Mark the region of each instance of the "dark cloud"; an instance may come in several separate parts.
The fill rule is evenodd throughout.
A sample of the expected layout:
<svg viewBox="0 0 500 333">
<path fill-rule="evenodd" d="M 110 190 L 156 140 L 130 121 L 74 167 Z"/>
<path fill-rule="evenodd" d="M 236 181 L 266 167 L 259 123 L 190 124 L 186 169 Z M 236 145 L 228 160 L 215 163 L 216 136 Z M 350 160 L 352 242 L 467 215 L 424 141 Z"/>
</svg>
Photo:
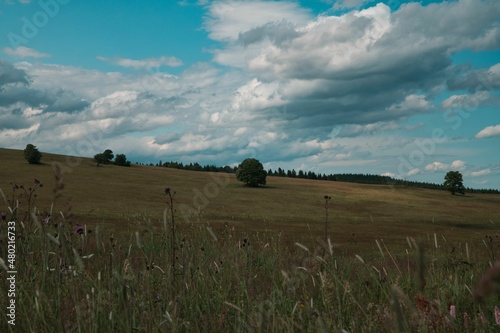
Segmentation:
<svg viewBox="0 0 500 333">
<path fill-rule="evenodd" d="M 38 107 L 42 105 L 48 105 L 53 103 L 53 98 L 43 91 L 32 89 L 28 86 L 22 86 L 17 85 L 13 86 L 7 86 L 4 90 L 0 92 L 0 106 L 6 107 L 14 104 L 20 102 L 31 107 Z"/>
<path fill-rule="evenodd" d="M 285 21 L 279 22 L 270 22 L 264 25 L 257 27 L 245 32 L 239 34 L 238 42 L 246 46 L 255 43 L 268 39 L 272 42 L 277 45 L 281 45 L 285 42 L 297 37 L 299 34 L 292 23 Z"/>
<path fill-rule="evenodd" d="M 60 89 L 51 93 L 51 104 L 44 110 L 47 112 L 60 112 L 73 113 L 81 111 L 88 107 L 90 104 L 86 101 L 81 98 L 78 98 L 73 92 Z"/>
<path fill-rule="evenodd" d="M 16 107 L 10 110 L 7 110 L 0 107 L 0 130 L 11 129 L 16 130 L 29 127 L 29 123 L 26 119 L 22 117 L 22 110 Z"/>
<path fill-rule="evenodd" d="M 29 84 L 28 76 L 26 72 L 22 70 L 15 68 L 12 64 L 5 60 L 0 59 L 0 92 L 6 84 L 15 84 L 17 83 L 26 85 Z"/>
<path fill-rule="evenodd" d="M 181 136 L 182 138 L 182 133 L 176 132 L 169 132 L 171 133 L 167 133 L 161 134 L 155 137 L 154 140 L 155 143 L 160 145 L 174 142 L 180 140 Z"/>
<path fill-rule="evenodd" d="M 78 97 L 72 92 L 60 88 L 56 88 L 51 90 L 45 90 L 35 89 L 31 87 L 29 75 L 23 70 L 17 69 L 10 63 L 4 60 L 0 60 L 0 107 L 7 107 L 17 103 L 21 103 L 27 106 L 35 108 L 39 107 L 43 108 L 45 112 L 66 112 L 71 113 L 80 111 L 89 106 L 89 103 Z"/>
<path fill-rule="evenodd" d="M 489 69 L 476 70 L 469 72 L 464 75 L 448 79 L 447 84 L 448 89 L 453 90 L 466 90 L 472 93 L 479 91 L 489 91 L 493 90 L 500 89 L 500 64 L 498 64 Z"/>
</svg>

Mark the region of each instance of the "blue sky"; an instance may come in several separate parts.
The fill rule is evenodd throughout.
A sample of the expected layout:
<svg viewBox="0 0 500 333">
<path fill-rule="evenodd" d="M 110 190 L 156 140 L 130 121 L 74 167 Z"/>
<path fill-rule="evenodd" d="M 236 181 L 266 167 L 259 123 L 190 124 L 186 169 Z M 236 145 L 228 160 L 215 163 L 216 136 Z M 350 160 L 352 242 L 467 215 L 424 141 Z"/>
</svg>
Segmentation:
<svg viewBox="0 0 500 333">
<path fill-rule="evenodd" d="M 500 2 L 495 0 L 426 1 L 421 2 L 348 0 L 286 1 L 213 1 L 206 0 L 152 1 L 0 0 L 0 147 L 21 149 L 31 142 L 43 151 L 89 157 L 108 148 L 136 162 L 178 161 L 236 165 L 248 156 L 258 158 L 268 168 L 301 169 L 324 173 L 348 172 L 382 174 L 411 180 L 441 183 L 447 170 L 458 170 L 463 173 L 466 187 L 500 189 Z"/>
</svg>

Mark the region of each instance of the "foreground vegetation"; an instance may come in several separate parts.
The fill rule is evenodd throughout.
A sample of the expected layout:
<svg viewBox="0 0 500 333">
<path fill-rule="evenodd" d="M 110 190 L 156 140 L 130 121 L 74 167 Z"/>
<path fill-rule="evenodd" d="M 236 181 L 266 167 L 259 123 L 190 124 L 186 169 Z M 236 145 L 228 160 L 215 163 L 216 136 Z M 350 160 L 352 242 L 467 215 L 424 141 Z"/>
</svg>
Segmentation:
<svg viewBox="0 0 500 333">
<path fill-rule="evenodd" d="M 431 332 L 451 331 L 460 332 L 495 332 L 500 327 L 494 314 L 499 296 L 490 294 L 500 272 L 498 265 L 475 291 L 478 301 L 474 301 L 472 292 L 496 255 L 496 238 L 489 246 L 490 254 L 466 243 L 448 244 L 438 235 L 430 241 L 408 238 L 405 252 L 393 252 L 381 241 L 374 242 L 373 256 L 343 256 L 333 247 L 318 240 L 315 247 L 307 247 L 278 233 L 240 233 L 229 225 L 215 228 L 207 224 L 187 226 L 177 231 L 172 253 L 171 221 L 166 217 L 162 224 L 145 219 L 136 221 L 135 229 L 114 233 L 101 227 L 75 226 L 62 218 L 45 223 L 37 218 L 18 223 L 17 236 L 17 319 L 15 329 L 3 322 L 2 332 L 321 332 L 369 332 L 408 331 Z M 7 290 L 5 275 L 2 269 L 2 290 Z M 7 308 L 6 298 L 2 296 L 1 308 Z"/>
<path fill-rule="evenodd" d="M 157 174 L 156 168 L 97 167 L 84 164 L 69 173 L 61 164 L 28 166 L 37 179 L 29 179 L 21 189 L 17 180 L 5 190 L 0 209 L 7 212 L 6 220 L 0 222 L 1 258 L 7 258 L 5 221 L 16 220 L 17 317 L 15 326 L 8 326 L 3 313 L 0 322 L 0 332 L 387 332 L 495 332 L 500 327 L 498 285 L 500 278 L 500 266 L 495 264 L 500 246 L 496 224 L 500 221 L 497 196 L 456 197 L 439 192 L 398 189 L 398 193 L 378 187 L 336 183 L 336 188 L 325 182 L 281 183 L 273 180 L 267 189 L 246 188 L 225 178 L 219 180 L 219 191 L 201 211 L 194 209 L 192 187 L 204 192 L 205 174 L 182 171 L 178 174 Z M 7 308 L 6 266 L 0 269 L 0 308 Z M 329 205 L 329 232 L 324 242 L 325 199 L 320 193 L 332 193 Z M 86 178 L 87 172 L 98 180 L 105 175 L 107 183 L 96 181 L 105 194 L 114 192 L 113 196 L 102 196 Z M 144 193 L 135 182 L 151 183 L 148 177 L 157 179 Z M 12 179 L 20 176 L 14 169 L 1 169 Z M 100 208 L 98 216 L 88 208 L 97 203 Z M 216 193 L 212 185 L 207 193 Z M 182 205 L 191 206 L 183 213 Z M 134 201 L 143 207 L 131 206 Z M 125 191 L 129 186 L 136 191 Z"/>
</svg>

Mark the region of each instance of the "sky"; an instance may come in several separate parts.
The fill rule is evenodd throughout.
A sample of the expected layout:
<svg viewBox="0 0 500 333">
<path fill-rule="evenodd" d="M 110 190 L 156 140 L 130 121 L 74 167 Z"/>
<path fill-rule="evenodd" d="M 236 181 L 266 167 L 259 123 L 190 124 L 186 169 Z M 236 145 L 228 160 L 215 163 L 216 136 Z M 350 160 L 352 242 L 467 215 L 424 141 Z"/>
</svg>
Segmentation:
<svg viewBox="0 0 500 333">
<path fill-rule="evenodd" d="M 363 173 L 387 175 L 407 180 L 443 183 L 446 172 L 453 170 L 463 173 L 465 187 L 500 189 L 500 0 L 410 1 L 329 0 L 273 1 L 146 0 L 140 1 L 0 0 L 0 147 L 22 149 L 30 142 L 43 152 L 89 157 L 108 149 L 124 154 L 133 162 L 176 161 L 186 163 L 236 165 L 248 157 L 257 158 L 267 168 L 299 169 L 321 173 Z"/>
</svg>

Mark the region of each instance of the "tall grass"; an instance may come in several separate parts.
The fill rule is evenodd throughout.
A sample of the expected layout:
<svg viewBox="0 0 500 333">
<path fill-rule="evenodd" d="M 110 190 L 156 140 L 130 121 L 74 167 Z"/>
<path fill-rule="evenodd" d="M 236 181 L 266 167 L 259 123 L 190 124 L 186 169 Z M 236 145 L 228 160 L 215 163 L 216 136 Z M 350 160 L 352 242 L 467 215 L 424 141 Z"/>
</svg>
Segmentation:
<svg viewBox="0 0 500 333">
<path fill-rule="evenodd" d="M 331 245 L 331 240 L 311 240 L 283 235 L 278 231 L 248 233 L 240 232 L 228 223 L 222 226 L 210 225 L 209 221 L 196 224 L 178 223 L 173 241 L 169 220 L 157 221 L 141 215 L 132 216 L 120 226 L 73 224 L 67 207 L 58 208 L 59 198 L 64 187 L 62 178 L 56 168 L 55 205 L 47 216 L 30 206 L 28 214 L 19 207 L 17 216 L 17 318 L 15 327 L 8 325 L 4 314 L 0 320 L 0 332 L 294 332 L 497 332 L 500 328 L 495 318 L 495 306 L 500 305 L 497 291 L 500 268 L 493 265 L 495 247 L 486 241 L 484 245 L 459 243 L 449 244 L 445 235 L 432 235 L 416 240 L 408 237 L 406 251 L 394 254 L 382 240 L 374 240 L 372 256 L 344 255 Z M 1 294 L 0 305 L 3 310 L 7 307 L 5 269 L 0 272 Z M 2 244 L 1 258 L 6 258 L 6 249 Z M 0 232 L 4 238 L 6 228 L 2 222 Z M 6 200 L 5 210 L 14 208 Z M 165 209 L 164 203 L 159 203 L 158 211 Z"/>
</svg>

